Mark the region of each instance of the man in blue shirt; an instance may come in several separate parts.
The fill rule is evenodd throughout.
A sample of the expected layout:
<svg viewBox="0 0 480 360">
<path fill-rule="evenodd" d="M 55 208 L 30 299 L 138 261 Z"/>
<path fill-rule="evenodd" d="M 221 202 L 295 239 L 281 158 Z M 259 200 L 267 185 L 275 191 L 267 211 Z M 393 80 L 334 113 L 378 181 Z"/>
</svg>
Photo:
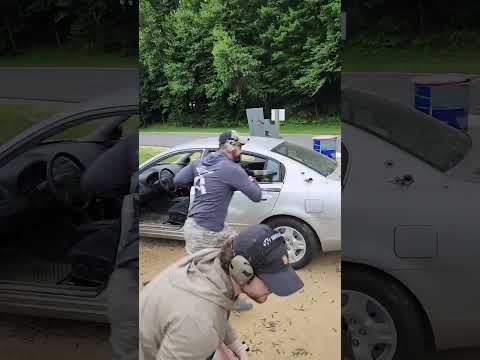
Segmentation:
<svg viewBox="0 0 480 360">
<path fill-rule="evenodd" d="M 201 159 L 193 161 L 176 175 L 174 181 L 176 185 L 184 185 L 193 184 L 195 191 L 194 199 L 184 226 L 184 235 L 186 243 L 186 253 L 189 255 L 205 248 L 218 248 L 227 239 L 237 234 L 225 225 L 229 205 L 235 191 L 240 191 L 255 203 L 261 201 L 262 192 L 260 187 L 254 178 L 249 176 L 239 164 L 242 148 L 245 143 L 240 137 L 236 131 L 232 130 L 219 135 L 219 150 Z M 243 310 L 247 308 L 251 308 L 251 304 L 243 304 L 239 302 L 236 310 Z"/>
</svg>

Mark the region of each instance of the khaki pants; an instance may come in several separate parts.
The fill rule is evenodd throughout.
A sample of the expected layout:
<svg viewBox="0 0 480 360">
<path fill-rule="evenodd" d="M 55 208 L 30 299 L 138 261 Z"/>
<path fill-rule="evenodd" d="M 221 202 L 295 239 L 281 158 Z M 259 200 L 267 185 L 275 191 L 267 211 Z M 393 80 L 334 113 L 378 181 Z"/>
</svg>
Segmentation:
<svg viewBox="0 0 480 360">
<path fill-rule="evenodd" d="M 185 250 L 187 255 L 193 254 L 193 253 L 206 248 L 217 248 L 221 247 L 224 241 L 231 237 L 237 235 L 237 232 L 225 225 L 223 230 L 219 232 L 210 231 L 198 225 L 192 217 L 188 217 L 184 226 L 184 236 L 186 244 Z"/>
</svg>

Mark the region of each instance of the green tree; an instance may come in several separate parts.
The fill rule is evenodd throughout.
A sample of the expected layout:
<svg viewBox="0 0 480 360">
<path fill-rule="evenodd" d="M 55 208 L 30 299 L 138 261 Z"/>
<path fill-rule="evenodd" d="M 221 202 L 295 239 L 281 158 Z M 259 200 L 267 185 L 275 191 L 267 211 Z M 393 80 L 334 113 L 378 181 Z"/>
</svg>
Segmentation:
<svg viewBox="0 0 480 360">
<path fill-rule="evenodd" d="M 158 0 L 141 0 L 140 51 L 142 69 L 145 73 L 142 77 L 142 101 L 146 98 L 145 109 L 161 109 L 168 121 L 184 125 L 202 126 L 217 125 L 237 125 L 247 106 L 263 106 L 267 111 L 274 106 L 286 107 L 290 114 L 299 113 L 311 119 L 317 118 L 339 99 L 328 95 L 338 89 L 340 65 L 339 49 L 340 45 L 340 4 L 338 0 L 185 0 L 165 5 L 166 1 Z"/>
<path fill-rule="evenodd" d="M 159 115 L 160 121 L 164 121 L 168 114 L 168 110 L 171 106 L 166 95 L 164 95 L 163 87 L 167 84 L 163 67 L 165 62 L 165 50 L 167 46 L 165 34 L 165 19 L 178 5 L 178 1 L 168 0 L 140 0 L 139 5 L 139 51 L 140 55 L 139 59 L 140 75 L 139 81 L 140 95 L 140 109 L 141 109 L 143 125 L 147 125 L 147 119 L 149 114 L 155 113 Z"/>
<path fill-rule="evenodd" d="M 256 98 L 260 97 L 258 73 L 259 61 L 254 58 L 249 52 L 248 48 L 241 46 L 236 42 L 234 37 L 221 28 L 215 28 L 212 33 L 215 40 L 212 52 L 215 76 L 210 83 L 206 84 L 206 91 L 207 97 L 216 100 L 215 105 L 219 99 L 225 101 L 230 105 L 235 106 L 237 112 L 233 123 L 237 123 L 244 110 L 249 98 Z"/>
<path fill-rule="evenodd" d="M 26 6 L 25 10 L 30 16 L 45 15 L 46 18 L 50 20 L 51 26 L 55 35 L 55 40 L 58 47 L 62 47 L 62 36 L 61 38 L 59 27 L 63 21 L 72 15 L 73 11 L 74 4 L 73 0 L 33 0 Z"/>
</svg>

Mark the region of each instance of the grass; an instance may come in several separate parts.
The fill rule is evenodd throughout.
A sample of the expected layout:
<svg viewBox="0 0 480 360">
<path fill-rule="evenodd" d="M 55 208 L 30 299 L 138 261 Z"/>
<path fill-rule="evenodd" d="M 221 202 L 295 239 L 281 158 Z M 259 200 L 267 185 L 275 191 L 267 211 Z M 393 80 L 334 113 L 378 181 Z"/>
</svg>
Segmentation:
<svg viewBox="0 0 480 360">
<path fill-rule="evenodd" d="M 450 72 L 472 74 L 480 74 L 480 63 L 478 60 L 480 56 L 480 49 L 449 50 L 412 48 L 406 49 L 369 49 L 357 46 L 346 46 L 342 55 L 343 60 L 342 71 L 361 72 L 402 72 L 425 73 L 441 73 Z"/>
<path fill-rule="evenodd" d="M 9 103 L 2 101 L 0 104 L 0 145 L 18 134 L 39 122 L 46 119 L 51 115 L 62 110 L 65 105 L 55 104 L 44 104 L 38 106 L 13 102 Z"/>
<path fill-rule="evenodd" d="M 140 146 L 139 149 L 139 164 L 141 164 L 152 157 L 158 154 L 167 150 L 169 149 L 165 147 L 144 146 Z"/>
<path fill-rule="evenodd" d="M 67 49 L 36 49 L 34 50 L 28 50 L 14 56 L 10 55 L 0 57 L 0 66 L 28 67 L 40 66 L 45 67 L 133 67 L 138 67 L 138 57 L 121 57 L 120 55 L 101 53 L 96 53 L 88 54 L 84 51 Z"/>
<path fill-rule="evenodd" d="M 282 125 L 280 130 L 282 134 L 301 134 L 316 135 L 320 134 L 325 135 L 338 135 L 341 131 L 341 126 L 340 121 L 336 123 L 318 124 L 288 124 Z M 177 127 L 169 125 L 165 126 L 161 125 L 154 125 L 149 127 L 140 129 L 141 131 L 148 132 L 190 132 L 219 134 L 223 132 L 231 129 L 231 128 L 222 127 L 212 128 L 186 127 Z M 237 127 L 232 129 L 241 133 L 249 133 L 249 129 L 246 127 Z"/>
</svg>

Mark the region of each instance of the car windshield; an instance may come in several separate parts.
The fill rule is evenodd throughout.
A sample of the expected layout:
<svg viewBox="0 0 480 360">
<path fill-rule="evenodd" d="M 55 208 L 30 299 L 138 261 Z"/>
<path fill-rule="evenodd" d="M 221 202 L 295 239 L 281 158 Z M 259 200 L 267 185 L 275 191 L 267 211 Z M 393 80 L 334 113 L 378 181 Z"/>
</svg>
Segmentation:
<svg viewBox="0 0 480 360">
<path fill-rule="evenodd" d="M 412 108 L 363 92 L 345 88 L 342 95 L 342 121 L 369 132 L 400 148 L 443 172 L 447 171 L 452 168 L 462 160 L 470 149 L 472 145 L 470 137 L 465 133 L 442 123 L 436 119 Z"/>
<path fill-rule="evenodd" d="M 272 151 L 276 153 L 281 154 L 289 158 L 299 162 L 312 169 L 324 176 L 327 176 L 334 172 L 337 166 L 337 162 L 325 156 L 320 153 L 304 147 L 285 141 L 273 149 Z"/>
</svg>

